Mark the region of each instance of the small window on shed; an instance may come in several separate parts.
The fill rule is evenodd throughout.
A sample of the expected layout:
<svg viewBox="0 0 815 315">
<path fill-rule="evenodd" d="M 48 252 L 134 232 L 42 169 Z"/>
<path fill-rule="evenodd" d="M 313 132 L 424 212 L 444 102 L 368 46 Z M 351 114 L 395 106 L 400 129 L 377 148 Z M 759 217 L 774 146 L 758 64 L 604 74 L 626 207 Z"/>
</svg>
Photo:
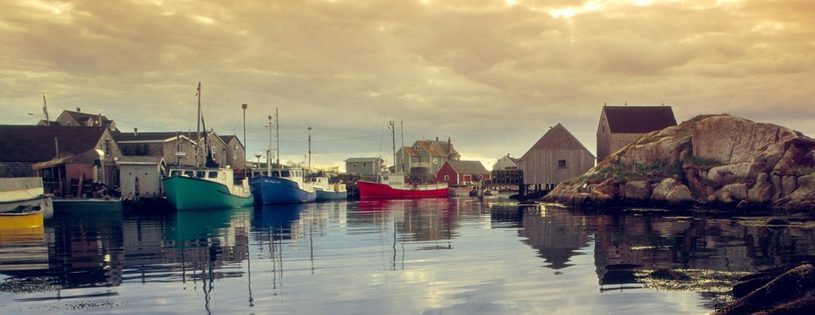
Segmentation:
<svg viewBox="0 0 815 315">
<path fill-rule="evenodd" d="M 558 160 L 558 167 L 560 168 L 564 168 L 568 167 L 566 165 L 566 160 Z"/>
</svg>

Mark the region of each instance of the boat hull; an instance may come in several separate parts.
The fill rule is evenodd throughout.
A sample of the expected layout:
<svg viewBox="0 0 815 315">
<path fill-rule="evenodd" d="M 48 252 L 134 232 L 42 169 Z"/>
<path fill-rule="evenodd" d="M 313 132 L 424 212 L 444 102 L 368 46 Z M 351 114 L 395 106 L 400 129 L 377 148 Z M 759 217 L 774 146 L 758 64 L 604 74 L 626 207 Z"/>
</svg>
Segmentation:
<svg viewBox="0 0 815 315">
<path fill-rule="evenodd" d="M 345 200 L 349 197 L 346 191 L 340 191 L 338 192 L 336 191 L 316 190 L 316 201 L 322 201 L 341 200 Z"/>
<path fill-rule="evenodd" d="M 13 230 L 34 228 L 43 225 L 43 212 L 40 208 L 39 210 L 32 210 L 20 212 L 15 211 L 11 212 L 6 212 L 0 213 L 0 230 Z"/>
<path fill-rule="evenodd" d="M 449 197 L 449 191 L 447 187 L 428 189 L 422 189 L 423 186 L 417 186 L 416 188 L 408 189 L 396 189 L 386 184 L 364 181 L 359 181 L 357 184 L 360 197 L 368 199 L 375 198 L 424 198 Z"/>
<path fill-rule="evenodd" d="M 88 212 L 101 212 L 105 213 L 112 212 L 122 212 L 123 210 L 122 202 L 121 198 L 106 199 L 96 198 L 66 198 L 64 199 L 58 198 L 54 200 L 54 207 L 56 212 L 61 213 Z"/>
<path fill-rule="evenodd" d="M 300 188 L 297 183 L 283 178 L 265 176 L 261 176 L 250 179 L 249 183 L 256 205 L 277 204 L 307 203 L 316 201 L 317 195 L 315 191 L 307 191 Z"/>
<path fill-rule="evenodd" d="M 254 201 L 252 195 L 240 196 L 231 194 L 228 187 L 220 183 L 196 178 L 181 176 L 173 176 L 162 179 L 162 183 L 167 200 L 171 206 L 180 211 L 200 209 L 215 209 L 236 208 L 252 206 Z"/>
<path fill-rule="evenodd" d="M 0 213 L 8 212 L 13 211 L 22 207 L 38 208 L 42 210 L 44 219 L 50 219 L 53 215 L 54 211 L 54 207 L 52 197 L 47 195 L 41 195 L 36 197 L 18 200 L 0 202 Z"/>
</svg>

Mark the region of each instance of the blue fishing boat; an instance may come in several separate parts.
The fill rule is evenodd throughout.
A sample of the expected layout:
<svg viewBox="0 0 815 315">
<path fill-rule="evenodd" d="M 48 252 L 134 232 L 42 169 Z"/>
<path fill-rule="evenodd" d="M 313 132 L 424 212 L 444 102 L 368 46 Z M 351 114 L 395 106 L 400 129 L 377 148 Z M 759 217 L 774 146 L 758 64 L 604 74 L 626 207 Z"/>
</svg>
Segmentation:
<svg viewBox="0 0 815 315">
<path fill-rule="evenodd" d="M 330 183 L 328 178 L 324 176 L 318 176 L 314 177 L 308 177 L 308 182 L 312 183 L 316 192 L 316 201 L 344 200 L 348 198 L 348 196 L 345 183 L 340 182 Z"/>
<path fill-rule="evenodd" d="M 299 168 L 284 168 L 282 169 L 274 169 L 263 171 L 256 171 L 254 177 L 249 180 L 249 185 L 255 201 L 255 205 L 305 203 L 316 201 L 316 192 L 312 184 L 304 181 L 304 170 Z"/>
</svg>

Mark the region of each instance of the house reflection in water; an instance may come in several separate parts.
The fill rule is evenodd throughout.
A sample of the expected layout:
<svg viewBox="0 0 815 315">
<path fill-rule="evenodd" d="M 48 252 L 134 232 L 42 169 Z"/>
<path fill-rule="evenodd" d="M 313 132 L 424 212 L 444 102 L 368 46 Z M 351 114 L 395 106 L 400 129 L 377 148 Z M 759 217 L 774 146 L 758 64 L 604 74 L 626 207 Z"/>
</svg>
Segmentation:
<svg viewBox="0 0 815 315">
<path fill-rule="evenodd" d="M 546 267 L 557 270 L 571 266 L 569 262 L 572 256 L 576 255 L 577 251 L 588 246 L 589 242 L 589 235 L 584 217 L 572 215 L 566 210 L 561 208 L 540 206 L 541 207 L 521 207 L 523 218 L 523 228 L 519 230 L 520 235 L 527 238 L 524 242 L 536 249 L 547 264 Z"/>
</svg>

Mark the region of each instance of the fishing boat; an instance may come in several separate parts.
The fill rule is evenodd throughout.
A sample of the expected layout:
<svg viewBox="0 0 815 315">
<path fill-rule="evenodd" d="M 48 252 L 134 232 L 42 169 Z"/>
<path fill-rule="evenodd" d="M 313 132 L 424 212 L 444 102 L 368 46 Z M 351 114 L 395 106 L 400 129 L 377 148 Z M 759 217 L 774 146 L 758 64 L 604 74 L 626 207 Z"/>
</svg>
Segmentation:
<svg viewBox="0 0 815 315">
<path fill-rule="evenodd" d="M 348 193 L 345 184 L 341 182 L 330 183 L 328 178 L 324 176 L 318 176 L 314 177 L 308 177 L 308 181 L 313 185 L 316 192 L 316 201 L 344 200 L 348 198 Z"/>
<path fill-rule="evenodd" d="M 382 198 L 419 198 L 448 197 L 450 194 L 447 182 L 440 183 L 422 182 L 413 180 L 409 183 L 405 181 L 405 175 L 401 173 L 383 173 L 376 176 L 376 181 L 360 180 L 357 183 L 357 190 L 361 199 Z M 389 128 L 392 133 L 392 137 L 395 145 L 395 131 L 394 122 L 391 120 Z M 394 144 L 393 155 L 396 162 L 396 153 Z"/>
<path fill-rule="evenodd" d="M 305 203 L 316 201 L 317 195 L 313 184 L 304 180 L 305 173 L 302 168 L 277 168 L 264 171 L 255 172 L 256 176 L 249 180 L 249 185 L 255 201 L 255 205 L 280 204 Z"/>
<path fill-rule="evenodd" d="M 207 150 L 205 166 L 201 167 L 193 167 L 181 166 L 171 167 L 167 177 L 162 179 L 162 184 L 168 203 L 178 210 L 214 209 L 248 207 L 252 205 L 254 201 L 246 178 L 235 184 L 233 169 L 228 168 L 219 167 L 212 157 L 211 146 L 205 145 Z M 201 86 L 199 82 L 198 89 L 198 105 L 200 114 Z M 208 143 L 207 132 L 204 132 L 204 143 Z M 206 130 L 203 118 L 200 116 L 201 122 Z"/>
<path fill-rule="evenodd" d="M 35 208 L 43 210 L 43 219 L 49 219 L 53 216 L 54 210 L 53 201 L 51 195 L 45 195 L 41 177 L 20 177 L 18 178 L 0 178 L 0 213 L 12 211 L 18 211 L 24 208 Z"/>
<path fill-rule="evenodd" d="M 361 180 L 357 182 L 359 194 L 361 199 L 372 198 L 418 198 L 449 197 L 449 192 L 447 183 L 405 183 L 405 175 L 396 173 L 386 173 L 380 175 L 377 182 L 371 181 Z"/>
</svg>

